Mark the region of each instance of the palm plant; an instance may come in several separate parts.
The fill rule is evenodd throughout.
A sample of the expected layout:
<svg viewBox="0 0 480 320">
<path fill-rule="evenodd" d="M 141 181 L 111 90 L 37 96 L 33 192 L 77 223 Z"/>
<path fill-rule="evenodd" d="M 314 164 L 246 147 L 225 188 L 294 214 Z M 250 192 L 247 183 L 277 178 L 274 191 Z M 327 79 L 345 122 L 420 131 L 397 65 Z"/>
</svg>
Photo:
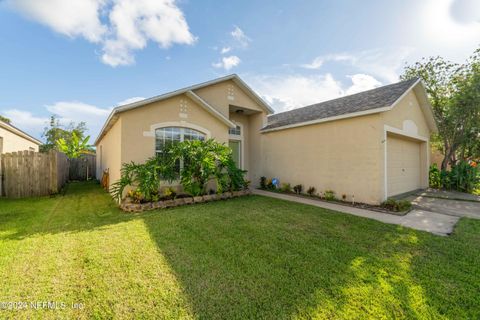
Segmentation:
<svg viewBox="0 0 480 320">
<path fill-rule="evenodd" d="M 90 136 L 86 136 L 85 138 L 81 138 L 74 130 L 71 135 L 71 140 L 67 141 L 63 138 L 59 138 L 56 142 L 58 150 L 66 154 L 68 158 L 72 159 L 80 157 L 84 153 L 90 149 L 88 143 Z"/>
</svg>

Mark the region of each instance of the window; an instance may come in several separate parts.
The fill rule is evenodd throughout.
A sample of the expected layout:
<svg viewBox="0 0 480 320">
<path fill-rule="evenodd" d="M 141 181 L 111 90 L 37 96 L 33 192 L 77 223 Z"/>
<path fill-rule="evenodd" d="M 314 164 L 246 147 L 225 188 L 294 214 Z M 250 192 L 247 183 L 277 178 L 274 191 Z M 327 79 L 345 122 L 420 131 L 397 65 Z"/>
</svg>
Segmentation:
<svg viewBox="0 0 480 320">
<path fill-rule="evenodd" d="M 164 150 L 173 144 L 181 142 L 187 140 L 205 140 L 205 135 L 202 133 L 193 129 L 177 127 L 163 127 L 155 130 L 155 137 L 156 141 L 155 147 L 155 151 L 157 155 L 163 155 Z M 180 172 L 180 170 L 183 166 L 183 161 L 177 161 L 176 166 L 176 172 Z"/>
<path fill-rule="evenodd" d="M 235 135 L 240 136 L 241 134 L 241 127 L 237 125 L 236 128 L 230 128 L 229 130 L 229 134 L 231 135 Z"/>
</svg>

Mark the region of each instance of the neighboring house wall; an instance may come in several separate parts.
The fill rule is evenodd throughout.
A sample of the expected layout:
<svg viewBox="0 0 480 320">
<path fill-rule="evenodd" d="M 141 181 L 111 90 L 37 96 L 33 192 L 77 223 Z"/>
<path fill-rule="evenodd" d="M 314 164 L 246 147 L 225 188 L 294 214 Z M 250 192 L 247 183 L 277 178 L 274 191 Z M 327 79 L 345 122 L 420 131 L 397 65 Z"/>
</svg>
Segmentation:
<svg viewBox="0 0 480 320">
<path fill-rule="evenodd" d="M 97 164 L 97 173 L 96 177 L 100 180 L 102 177 L 102 173 L 105 169 L 109 168 L 109 179 L 110 185 L 116 181 L 120 178 L 121 160 L 121 153 L 122 149 L 121 145 L 122 129 L 122 120 L 120 117 L 105 135 L 97 145 L 97 151 L 98 153 L 96 158 Z"/>
<path fill-rule="evenodd" d="M 0 138 L 2 139 L 3 143 L 2 142 L 3 147 L 0 151 L 2 153 L 6 153 L 22 151 L 29 150 L 33 151 L 38 152 L 39 148 L 39 144 L 34 142 L 19 135 L 13 132 L 2 127 L 0 127 Z"/>
<path fill-rule="evenodd" d="M 384 148 L 381 143 L 383 124 L 378 114 L 365 116 L 264 133 L 262 139 L 263 145 L 261 155 L 262 175 L 270 178 L 274 177 L 279 178 L 281 183 L 289 183 L 293 186 L 301 183 L 305 189 L 313 185 L 319 193 L 328 190 L 336 191 L 336 196 L 340 198 L 343 194 L 347 194 L 347 200 L 351 202 L 353 194 L 356 201 L 370 203 L 379 203 L 382 193 L 382 186 L 380 182 L 383 165 L 380 158 Z"/>
</svg>

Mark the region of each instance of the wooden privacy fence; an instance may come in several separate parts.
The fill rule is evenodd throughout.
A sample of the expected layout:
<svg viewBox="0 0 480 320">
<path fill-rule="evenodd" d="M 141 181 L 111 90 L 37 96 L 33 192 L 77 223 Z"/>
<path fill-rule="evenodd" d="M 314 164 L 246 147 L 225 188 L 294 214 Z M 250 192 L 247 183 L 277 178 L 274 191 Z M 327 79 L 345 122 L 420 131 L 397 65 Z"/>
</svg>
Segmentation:
<svg viewBox="0 0 480 320">
<path fill-rule="evenodd" d="M 60 190 L 68 180 L 69 176 L 69 161 L 65 154 L 55 151 L 51 151 L 48 153 L 41 153 L 29 151 L 0 154 L 0 194 L 10 198 L 16 198 L 47 195 L 59 192 Z"/>
<path fill-rule="evenodd" d="M 69 180 L 87 180 L 91 179 L 95 177 L 96 171 L 96 156 L 93 154 L 83 154 L 82 157 L 69 160 L 70 164 L 69 169 Z"/>
</svg>

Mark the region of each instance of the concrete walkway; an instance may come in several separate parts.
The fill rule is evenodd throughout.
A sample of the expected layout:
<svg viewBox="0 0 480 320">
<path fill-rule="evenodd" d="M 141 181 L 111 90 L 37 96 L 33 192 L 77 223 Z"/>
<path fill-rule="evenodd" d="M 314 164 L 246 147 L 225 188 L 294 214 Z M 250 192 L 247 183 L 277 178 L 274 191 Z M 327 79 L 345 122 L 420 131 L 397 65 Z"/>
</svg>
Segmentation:
<svg viewBox="0 0 480 320">
<path fill-rule="evenodd" d="M 429 232 L 435 234 L 445 236 L 451 233 L 455 225 L 459 219 L 459 217 L 420 210 L 413 210 L 406 215 L 400 216 L 347 206 L 311 199 L 298 197 L 290 195 L 282 194 L 261 190 L 254 189 L 251 193 L 255 194 L 315 206 L 340 212 L 371 219 L 377 220 L 386 223 L 399 225 L 415 229 Z"/>
</svg>

